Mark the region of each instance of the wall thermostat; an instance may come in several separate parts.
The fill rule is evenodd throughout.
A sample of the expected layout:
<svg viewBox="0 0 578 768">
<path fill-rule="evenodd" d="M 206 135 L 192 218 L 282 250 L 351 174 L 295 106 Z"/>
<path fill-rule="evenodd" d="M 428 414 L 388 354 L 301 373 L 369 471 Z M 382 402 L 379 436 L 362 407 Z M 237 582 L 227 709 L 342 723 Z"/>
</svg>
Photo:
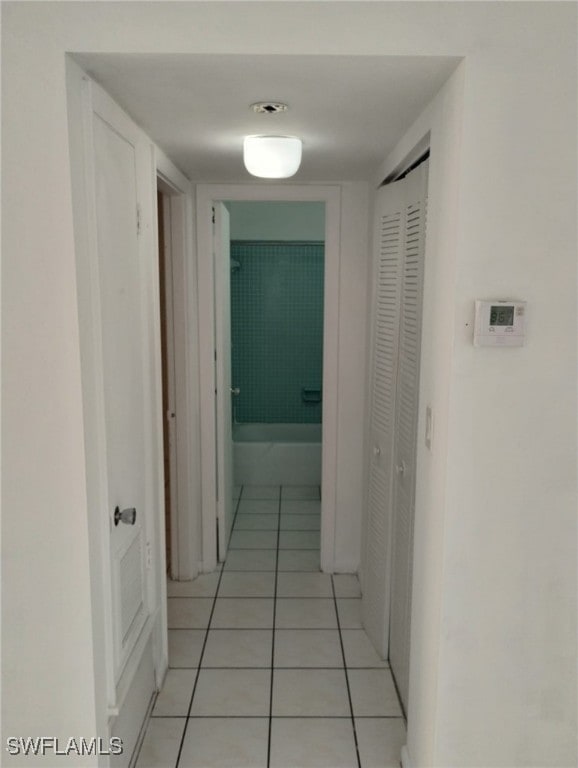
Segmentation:
<svg viewBox="0 0 578 768">
<path fill-rule="evenodd" d="M 509 300 L 476 300 L 475 307 L 474 346 L 523 346 L 525 337 L 525 312 L 526 302 Z"/>
</svg>

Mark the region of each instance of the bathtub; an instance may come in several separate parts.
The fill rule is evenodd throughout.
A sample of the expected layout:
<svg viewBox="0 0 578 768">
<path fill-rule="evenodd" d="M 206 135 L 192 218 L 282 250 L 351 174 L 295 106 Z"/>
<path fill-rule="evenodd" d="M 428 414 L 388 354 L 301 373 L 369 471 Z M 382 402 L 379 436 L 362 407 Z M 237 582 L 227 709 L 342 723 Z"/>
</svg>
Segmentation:
<svg viewBox="0 0 578 768">
<path fill-rule="evenodd" d="M 237 424 L 233 425 L 234 457 L 234 477 L 236 485 L 248 484 L 253 485 L 321 485 L 321 424 L 258 424 Z"/>
</svg>

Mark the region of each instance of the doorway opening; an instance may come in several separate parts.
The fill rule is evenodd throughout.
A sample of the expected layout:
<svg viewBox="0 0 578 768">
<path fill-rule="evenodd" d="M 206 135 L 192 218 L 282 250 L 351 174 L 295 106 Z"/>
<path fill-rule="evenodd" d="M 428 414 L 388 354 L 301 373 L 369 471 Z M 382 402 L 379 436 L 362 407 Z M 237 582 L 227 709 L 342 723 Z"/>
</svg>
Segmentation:
<svg viewBox="0 0 578 768">
<path fill-rule="evenodd" d="M 335 187 L 275 187 L 199 185 L 197 198 L 201 342 L 201 392 L 203 427 L 203 570 L 208 571 L 225 558 L 233 521 L 235 486 L 288 486 L 321 488 L 320 567 L 331 573 L 334 560 L 337 354 L 340 190 Z"/>
<path fill-rule="evenodd" d="M 254 202 L 230 201 L 226 203 L 230 216 L 230 289 L 233 457 L 235 486 L 321 486 L 321 455 L 323 378 L 325 207 L 323 202 L 268 201 Z"/>
</svg>

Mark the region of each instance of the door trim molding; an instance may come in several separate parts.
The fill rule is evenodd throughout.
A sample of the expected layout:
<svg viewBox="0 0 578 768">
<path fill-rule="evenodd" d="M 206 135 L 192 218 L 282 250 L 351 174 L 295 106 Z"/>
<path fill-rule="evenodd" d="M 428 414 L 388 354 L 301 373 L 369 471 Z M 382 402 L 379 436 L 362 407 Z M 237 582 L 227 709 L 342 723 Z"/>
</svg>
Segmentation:
<svg viewBox="0 0 578 768">
<path fill-rule="evenodd" d="M 216 538 L 216 473 L 214 391 L 214 355 L 215 345 L 214 322 L 214 281 L 212 257 L 212 205 L 214 201 L 309 201 L 324 202 L 326 206 L 325 233 L 324 326 L 323 363 L 322 494 L 321 568 L 325 572 L 333 572 L 335 557 L 335 516 L 336 512 L 338 376 L 340 241 L 341 189 L 338 185 L 198 184 L 196 200 L 198 287 L 201 420 L 202 566 L 203 571 L 212 571 L 217 565 Z"/>
</svg>

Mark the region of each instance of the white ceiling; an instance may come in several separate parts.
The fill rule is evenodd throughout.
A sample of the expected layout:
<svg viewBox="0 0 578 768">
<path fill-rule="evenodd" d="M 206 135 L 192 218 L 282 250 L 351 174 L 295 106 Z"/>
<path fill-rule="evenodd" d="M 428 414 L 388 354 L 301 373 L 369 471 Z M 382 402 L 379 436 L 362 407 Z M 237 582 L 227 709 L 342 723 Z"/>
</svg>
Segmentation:
<svg viewBox="0 0 578 768">
<path fill-rule="evenodd" d="M 293 179 L 298 182 L 370 179 L 387 154 L 456 67 L 458 59 L 450 57 L 411 57 L 339 56 L 78 54 L 75 59 L 145 130 L 191 180 L 201 182 L 247 182 L 253 178 L 245 171 L 242 161 L 242 138 L 249 134 L 286 134 L 300 136 L 304 141 L 302 166 Z M 282 101 L 290 105 L 287 112 L 274 115 L 256 115 L 248 108 L 254 101 Z"/>
</svg>

